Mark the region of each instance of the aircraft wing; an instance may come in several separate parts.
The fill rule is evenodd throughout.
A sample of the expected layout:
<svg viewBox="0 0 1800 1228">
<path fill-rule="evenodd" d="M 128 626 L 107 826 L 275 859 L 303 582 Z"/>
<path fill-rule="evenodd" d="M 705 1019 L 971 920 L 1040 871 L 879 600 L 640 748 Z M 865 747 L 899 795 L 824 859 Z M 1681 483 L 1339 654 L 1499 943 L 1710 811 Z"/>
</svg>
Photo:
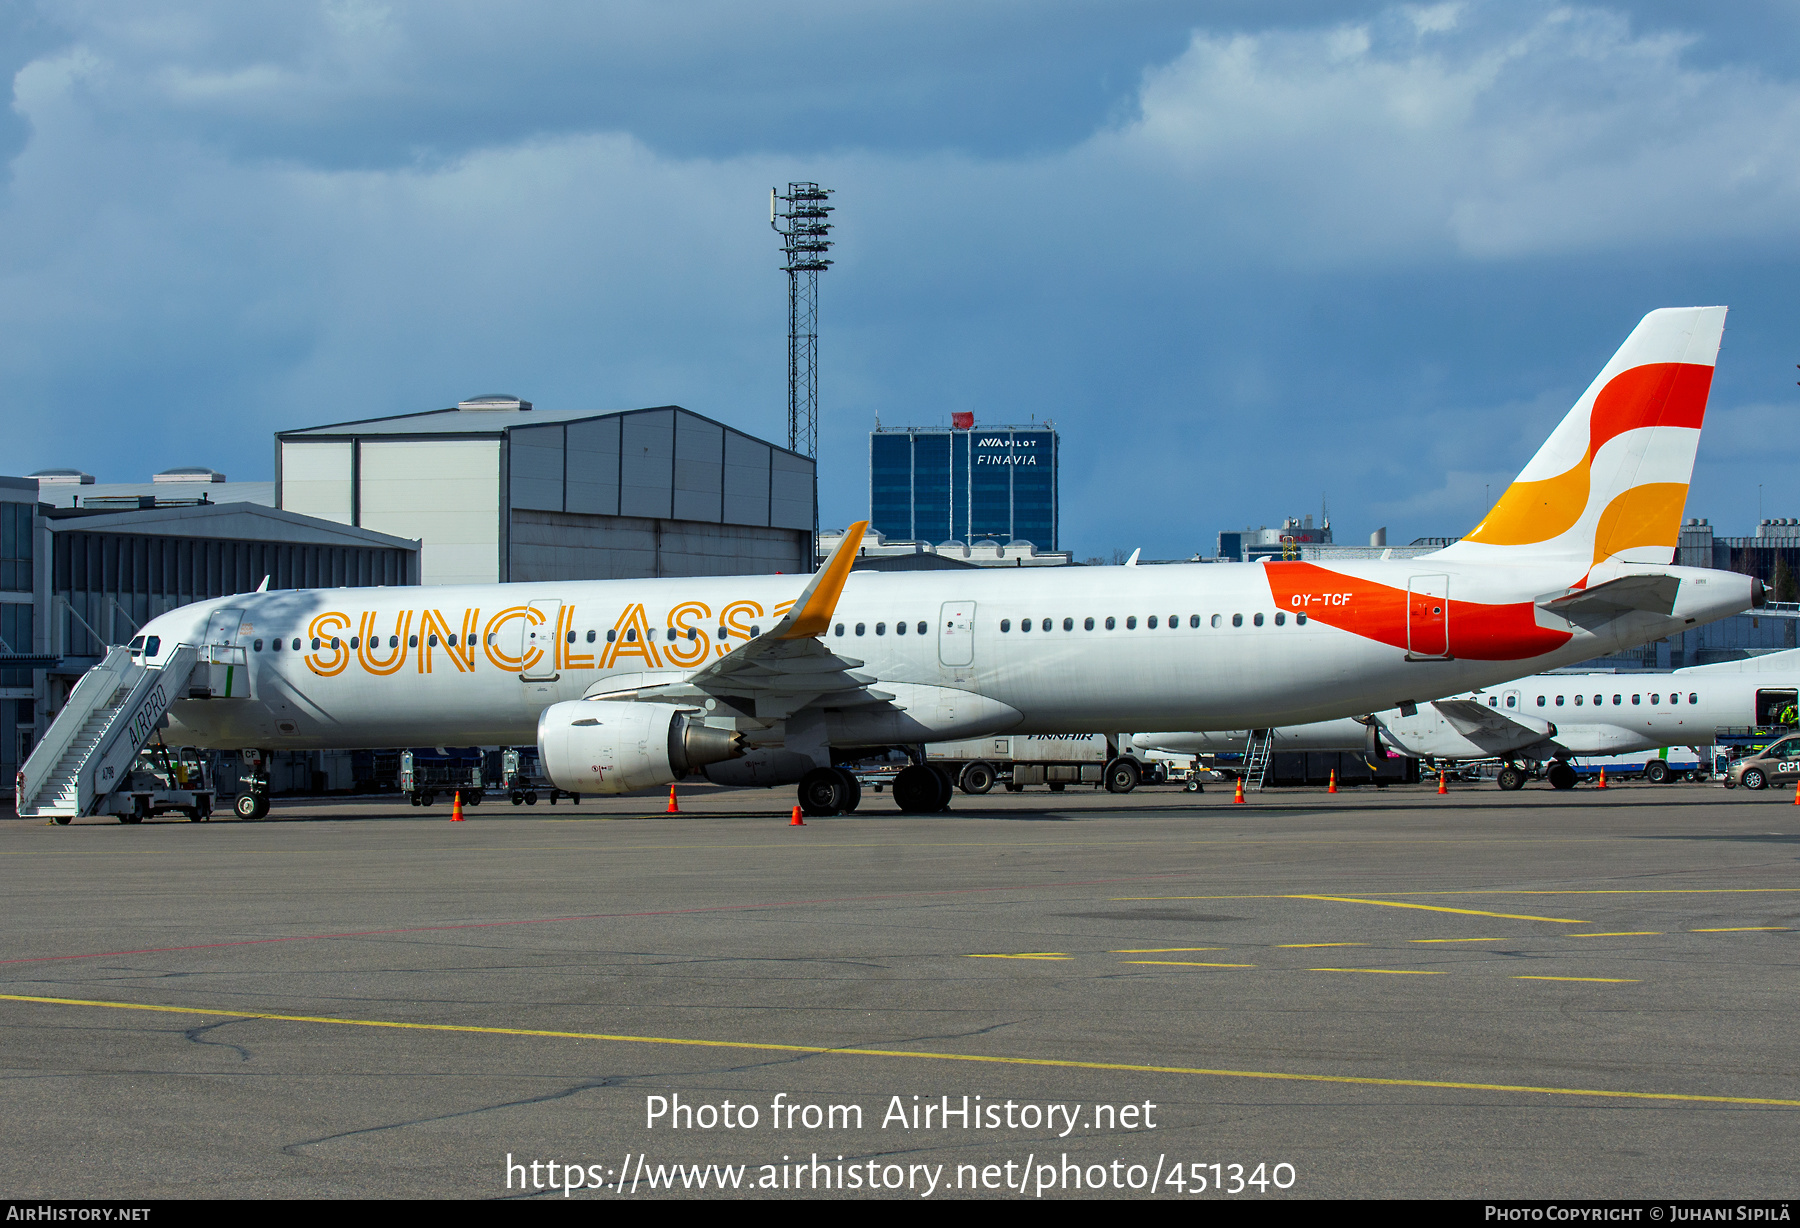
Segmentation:
<svg viewBox="0 0 1800 1228">
<path fill-rule="evenodd" d="M 838 550 L 816 573 L 789 610 L 773 627 L 681 680 L 593 698 L 659 701 L 717 699 L 738 714 L 769 722 L 783 720 L 808 707 L 827 701 L 834 708 L 891 702 L 895 695 L 874 689 L 875 677 L 857 672 L 865 662 L 833 653 L 822 641 L 860 547 L 867 521 L 849 527 Z"/>
<path fill-rule="evenodd" d="M 1433 701 L 1432 705 L 1454 729 L 1463 735 L 1479 742 L 1495 739 L 1513 743 L 1523 734 L 1531 734 L 1535 740 L 1554 734 L 1554 726 L 1548 726 L 1548 722 L 1538 722 L 1534 725 L 1516 720 L 1493 708 L 1472 700 L 1448 699 Z"/>
<path fill-rule="evenodd" d="M 1680 582 L 1679 577 L 1664 575 L 1631 575 L 1604 582 L 1589 588 L 1568 590 L 1539 597 L 1535 603 L 1542 609 L 1575 622 L 1610 619 L 1631 611 L 1644 611 L 1666 616 L 1672 613 Z"/>
</svg>

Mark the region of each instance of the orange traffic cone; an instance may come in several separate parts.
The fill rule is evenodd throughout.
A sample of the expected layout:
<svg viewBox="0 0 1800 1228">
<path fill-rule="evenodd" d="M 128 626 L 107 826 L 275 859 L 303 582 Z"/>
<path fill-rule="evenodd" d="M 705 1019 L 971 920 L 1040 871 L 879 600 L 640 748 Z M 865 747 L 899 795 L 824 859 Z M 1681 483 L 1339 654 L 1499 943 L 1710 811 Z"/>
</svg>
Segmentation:
<svg viewBox="0 0 1800 1228">
<path fill-rule="evenodd" d="M 1440 767 L 1437 773 L 1437 793 L 1441 795 L 1448 793 L 1444 768 Z"/>
<path fill-rule="evenodd" d="M 453 806 L 451 816 L 451 822 L 464 822 L 462 798 L 460 790 L 454 793 Z"/>
<path fill-rule="evenodd" d="M 1236 786 L 1234 800 L 1234 804 L 1245 804 L 1243 778 L 1239 777 L 1236 782 Z"/>
<path fill-rule="evenodd" d="M 1604 789 L 1608 788 L 1603 764 L 1600 768 L 1598 777 L 1597 788 Z"/>
<path fill-rule="evenodd" d="M 795 805 L 793 808 L 789 826 L 805 826 L 802 816 L 802 811 L 800 805 Z"/>
<path fill-rule="evenodd" d="M 671 783 L 669 793 L 669 799 L 666 813 L 673 814 L 680 813 L 677 803 L 675 785 Z"/>
<path fill-rule="evenodd" d="M 1329 784 L 1327 792 L 1332 793 L 1338 792 L 1336 771 L 1335 768 L 1331 770 Z"/>
<path fill-rule="evenodd" d="M 1800 807 L 1800 781 L 1797 781 L 1796 786 L 1795 799 L 1794 804 Z"/>
</svg>

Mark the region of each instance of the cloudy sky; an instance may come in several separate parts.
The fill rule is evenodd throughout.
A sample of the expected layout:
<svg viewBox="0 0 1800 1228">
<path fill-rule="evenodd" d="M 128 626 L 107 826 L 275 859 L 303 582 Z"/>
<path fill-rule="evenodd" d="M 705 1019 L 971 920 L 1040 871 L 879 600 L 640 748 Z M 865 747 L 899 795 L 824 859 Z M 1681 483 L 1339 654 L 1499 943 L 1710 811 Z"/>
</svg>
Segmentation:
<svg viewBox="0 0 1800 1228">
<path fill-rule="evenodd" d="M 837 264 L 822 280 L 822 519 L 829 527 L 867 513 L 867 432 L 875 425 L 1054 420 L 1064 437 L 1063 545 L 1084 555 L 1140 546 L 1153 558 L 1209 552 L 1216 532 L 1330 506 L 1342 542 L 1386 524 L 1394 541 L 1467 530 L 1647 309 L 1724 302 L 1731 314 L 1688 512 L 1743 534 L 1763 515 L 1800 515 L 1800 297 L 1800 8 L 1784 0 L 1606 6 L 1513 0 L 1415 6 L 1286 0 L 868 0 L 542 2 L 15 0 L 0 7 L 0 51 L 12 81 L 12 110 L 0 119 L 0 386 L 6 389 L 5 473 L 75 465 L 113 482 L 198 462 L 247 480 L 272 477 L 272 431 L 351 417 L 414 411 L 501 389 L 553 409 L 679 403 L 774 439 L 783 435 L 785 288 L 765 209 L 771 184 L 813 179 L 837 191 Z"/>
</svg>

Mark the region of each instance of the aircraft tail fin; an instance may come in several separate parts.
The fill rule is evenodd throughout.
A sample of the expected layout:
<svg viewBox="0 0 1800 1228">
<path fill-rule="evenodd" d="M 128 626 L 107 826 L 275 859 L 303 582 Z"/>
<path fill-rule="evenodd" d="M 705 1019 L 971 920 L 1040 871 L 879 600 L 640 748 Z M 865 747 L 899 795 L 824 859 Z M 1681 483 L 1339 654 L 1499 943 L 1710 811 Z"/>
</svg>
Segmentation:
<svg viewBox="0 0 1800 1228">
<path fill-rule="evenodd" d="M 1606 562 L 1672 564 L 1727 308 L 1717 307 L 1663 308 L 1647 314 L 1482 522 L 1442 554 L 1473 560 L 1579 562 L 1583 572 Z"/>
</svg>

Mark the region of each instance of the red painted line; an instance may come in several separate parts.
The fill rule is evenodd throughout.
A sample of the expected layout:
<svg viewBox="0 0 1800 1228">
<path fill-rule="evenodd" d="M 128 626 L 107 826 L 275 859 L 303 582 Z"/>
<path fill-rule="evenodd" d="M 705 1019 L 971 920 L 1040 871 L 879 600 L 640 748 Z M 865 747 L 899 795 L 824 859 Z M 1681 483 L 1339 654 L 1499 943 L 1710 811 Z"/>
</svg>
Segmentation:
<svg viewBox="0 0 1800 1228">
<path fill-rule="evenodd" d="M 1158 876 L 1032 884 L 1014 887 L 977 888 L 832 898 L 619 913 L 603 913 L 320 934 L 311 934 L 155 948 L 63 955 L 51 955 L 0 960 L 0 966 L 29 963 L 96 959 L 303 941 L 313 941 L 451 931 L 508 926 L 566 923 L 600 919 L 612 919 L 787 908 L 938 896 L 1032 890 L 1044 887 L 1073 887 L 1125 882 L 1154 881 L 1185 876 L 1171 874 Z"/>
</svg>

